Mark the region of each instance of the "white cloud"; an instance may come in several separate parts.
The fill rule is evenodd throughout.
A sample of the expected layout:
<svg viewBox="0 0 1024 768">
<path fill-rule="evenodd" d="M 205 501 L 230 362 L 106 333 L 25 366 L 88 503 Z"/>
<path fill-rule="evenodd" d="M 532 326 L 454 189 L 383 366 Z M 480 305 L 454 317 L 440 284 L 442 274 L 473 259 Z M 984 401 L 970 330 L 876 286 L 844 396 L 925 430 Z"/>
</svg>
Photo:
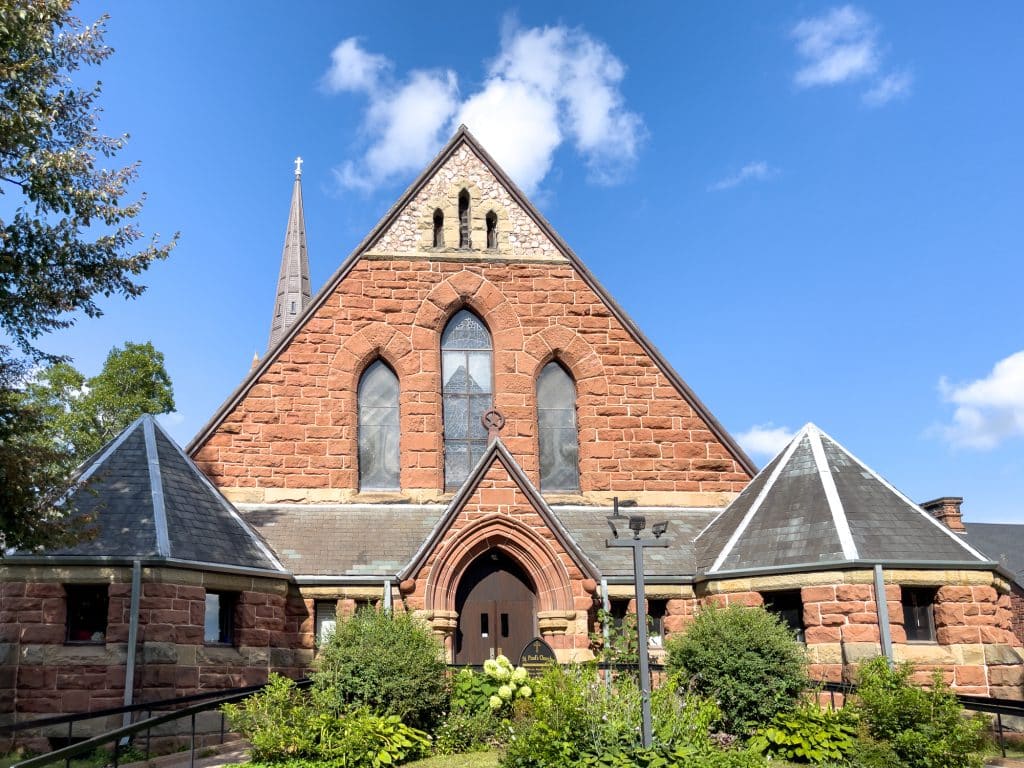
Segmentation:
<svg viewBox="0 0 1024 768">
<path fill-rule="evenodd" d="M 361 48 L 356 37 L 344 39 L 331 53 L 331 66 L 323 78 L 323 85 L 330 92 L 334 93 L 344 91 L 363 91 L 370 92 L 376 89 L 379 79 L 390 67 L 390 62 L 383 56 L 369 53 Z"/>
<path fill-rule="evenodd" d="M 737 440 L 744 450 L 751 454 L 769 456 L 773 457 L 779 453 L 786 447 L 796 434 L 796 430 L 791 430 L 785 427 L 776 427 L 770 422 L 765 424 L 755 425 L 748 430 L 735 436 Z"/>
<path fill-rule="evenodd" d="M 878 39 L 878 29 L 869 14 L 849 4 L 831 10 L 819 16 L 803 19 L 792 28 L 791 35 L 796 41 L 797 52 L 805 63 L 794 75 L 795 84 L 801 88 L 832 86 L 855 81 L 869 80 L 871 86 L 862 96 L 864 103 L 870 106 L 881 106 L 894 98 L 908 93 L 912 80 L 911 75 L 906 72 L 879 74 L 882 67 L 883 52 Z"/>
<path fill-rule="evenodd" d="M 739 171 L 716 182 L 708 187 L 712 191 L 721 191 L 730 189 L 749 181 L 761 181 L 766 180 L 776 175 L 777 171 L 762 160 L 745 164 Z"/>
<path fill-rule="evenodd" d="M 906 72 L 889 74 L 883 78 L 872 88 L 863 95 L 862 100 L 869 106 L 881 106 L 896 98 L 902 97 L 908 94 L 913 80 L 912 76 Z"/>
<path fill-rule="evenodd" d="M 956 406 L 951 423 L 933 430 L 953 446 L 983 450 L 993 449 L 1007 439 L 1024 436 L 1024 349 L 997 362 L 988 376 L 965 384 L 954 386 L 944 377 L 939 381 L 939 390 L 944 400 Z"/>
<path fill-rule="evenodd" d="M 522 29 L 507 23 L 499 50 L 480 89 L 460 99 L 455 73 L 413 71 L 401 82 L 386 77 L 392 68 L 386 57 L 365 52 L 353 37 L 341 42 L 332 53 L 332 66 L 323 79 L 329 90 L 366 91 L 370 100 L 365 119 L 366 134 L 375 137 L 363 157 L 342 167 L 338 177 L 346 186 L 372 188 L 400 174 L 421 167 L 459 123 L 465 123 L 525 191 L 533 193 L 550 170 L 555 151 L 569 141 L 587 165 L 592 182 L 614 184 L 633 163 L 645 134 L 642 119 L 626 108 L 619 86 L 627 70 L 605 45 L 581 30 L 562 26 Z"/>
</svg>

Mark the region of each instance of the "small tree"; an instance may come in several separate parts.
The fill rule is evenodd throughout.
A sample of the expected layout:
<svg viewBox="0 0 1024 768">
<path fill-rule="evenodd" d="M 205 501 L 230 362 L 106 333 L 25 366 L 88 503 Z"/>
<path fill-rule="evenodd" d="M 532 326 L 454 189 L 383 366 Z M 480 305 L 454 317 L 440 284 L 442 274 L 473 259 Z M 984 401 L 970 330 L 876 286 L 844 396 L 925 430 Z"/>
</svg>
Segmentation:
<svg viewBox="0 0 1024 768">
<path fill-rule="evenodd" d="M 353 616 L 340 621 L 335 632 L 321 650 L 314 678 L 316 687 L 334 692 L 340 708 L 353 705 L 369 707 L 378 713 L 398 715 L 407 725 L 428 730 L 439 721 L 447 706 L 446 668 L 442 646 L 421 621 L 406 613 L 391 613 L 364 608 Z"/>
<path fill-rule="evenodd" d="M 748 608 L 734 605 L 725 609 L 709 606 L 701 609 L 685 634 L 669 639 L 667 667 L 671 674 L 679 675 L 697 692 L 714 697 L 722 710 L 722 728 L 736 734 L 747 734 L 770 720 L 779 712 L 793 705 L 807 683 L 805 650 L 793 637 L 789 628 L 774 615 L 761 608 Z"/>
</svg>

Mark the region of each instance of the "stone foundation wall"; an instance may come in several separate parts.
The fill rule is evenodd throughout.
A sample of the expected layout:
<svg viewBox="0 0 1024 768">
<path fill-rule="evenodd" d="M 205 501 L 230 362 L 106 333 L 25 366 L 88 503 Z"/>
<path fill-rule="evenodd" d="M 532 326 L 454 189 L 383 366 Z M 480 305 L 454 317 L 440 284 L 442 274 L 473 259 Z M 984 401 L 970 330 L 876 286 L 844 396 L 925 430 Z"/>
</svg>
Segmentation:
<svg viewBox="0 0 1024 768">
<path fill-rule="evenodd" d="M 37 568 L 10 566 L 0 570 L 0 708 L 0 718 L 11 721 L 122 706 L 124 698 L 130 617 L 131 569 L 89 567 Z M 136 703 L 188 695 L 202 691 L 262 683 L 271 669 L 293 676 L 306 673 L 313 651 L 293 649 L 294 633 L 287 632 L 286 581 L 180 569 L 143 569 L 134 687 Z M 65 584 L 106 584 L 108 599 L 106 633 L 103 643 L 67 643 L 67 601 Z M 205 591 L 231 592 L 238 597 L 235 610 L 235 643 L 230 646 L 204 644 Z M 83 733 L 104 727 L 104 723 L 83 724 Z"/>
</svg>

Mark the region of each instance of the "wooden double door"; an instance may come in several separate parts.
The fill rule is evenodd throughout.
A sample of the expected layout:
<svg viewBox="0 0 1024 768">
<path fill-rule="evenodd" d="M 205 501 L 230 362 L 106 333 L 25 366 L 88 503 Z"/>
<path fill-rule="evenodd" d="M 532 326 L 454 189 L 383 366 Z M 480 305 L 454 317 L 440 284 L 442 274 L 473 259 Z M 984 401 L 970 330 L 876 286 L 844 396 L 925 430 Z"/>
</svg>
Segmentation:
<svg viewBox="0 0 1024 768">
<path fill-rule="evenodd" d="M 479 664 L 502 653 L 515 663 L 526 644 L 536 636 L 536 596 L 528 576 L 514 561 L 499 550 L 491 550 L 478 558 L 467 570 L 463 576 L 456 594 L 456 608 L 459 618 L 455 641 L 455 663 L 460 664 Z"/>
</svg>

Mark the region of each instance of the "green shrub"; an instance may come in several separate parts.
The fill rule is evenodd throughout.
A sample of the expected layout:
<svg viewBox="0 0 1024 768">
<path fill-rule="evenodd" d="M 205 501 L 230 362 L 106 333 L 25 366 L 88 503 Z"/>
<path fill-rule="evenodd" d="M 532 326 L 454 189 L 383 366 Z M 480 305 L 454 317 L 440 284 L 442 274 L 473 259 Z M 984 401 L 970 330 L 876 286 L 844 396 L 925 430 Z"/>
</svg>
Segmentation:
<svg viewBox="0 0 1024 768">
<path fill-rule="evenodd" d="M 435 732 L 434 741 L 434 753 L 441 755 L 447 755 L 471 752 L 486 751 L 492 744 L 504 742 L 501 736 L 502 723 L 487 710 L 468 711 L 454 708 Z"/>
<path fill-rule="evenodd" d="M 857 691 L 852 707 L 859 717 L 866 734 L 873 740 L 887 744 L 906 768 L 981 768 L 987 723 L 983 715 L 965 716 L 955 696 L 943 681 L 940 671 L 935 673 L 931 687 L 927 689 L 912 684 L 909 679 L 913 669 L 909 663 L 891 667 L 884 658 L 879 657 L 863 665 L 859 670 Z"/>
<path fill-rule="evenodd" d="M 371 609 L 364 609 L 340 622 L 318 657 L 317 670 L 312 676 L 316 687 L 336 697 L 339 706 L 365 706 L 378 713 L 396 715 L 413 727 L 431 730 L 439 721 L 447 706 L 446 667 L 441 646 L 422 623 L 409 614 L 381 612 Z"/>
<path fill-rule="evenodd" d="M 275 673 L 271 673 L 266 688 L 237 704 L 226 704 L 221 707 L 233 730 L 242 733 L 252 745 L 251 756 L 255 762 L 276 762 L 296 757 L 314 756 L 316 729 L 314 723 L 316 715 L 307 698 L 296 686 L 294 682 Z"/>
<path fill-rule="evenodd" d="M 709 606 L 699 612 L 685 634 L 671 638 L 667 644 L 669 673 L 678 675 L 698 692 L 716 699 L 722 711 L 721 726 L 730 733 L 748 734 L 769 721 L 778 713 L 792 706 L 807 683 L 805 649 L 793 637 L 789 628 L 777 617 L 763 609 L 734 606 L 724 609 Z"/>
<path fill-rule="evenodd" d="M 272 673 L 267 688 L 238 704 L 225 704 L 222 708 L 233 729 L 242 733 L 252 744 L 251 754 L 254 762 L 301 768 L 306 763 L 319 765 L 323 768 L 379 768 L 385 765 L 395 765 L 423 754 L 431 743 L 427 734 L 403 724 L 398 716 L 380 716 L 361 709 L 337 714 L 328 699 L 315 693 L 311 696 L 298 689 L 294 682 Z"/>
<path fill-rule="evenodd" d="M 808 763 L 822 763 L 830 761 L 842 761 L 852 749 L 857 731 L 852 713 L 821 708 L 815 701 L 805 701 L 795 709 L 777 714 L 770 724 L 759 729 L 749 742 L 749 747 L 763 753 L 795 762 Z"/>
</svg>

